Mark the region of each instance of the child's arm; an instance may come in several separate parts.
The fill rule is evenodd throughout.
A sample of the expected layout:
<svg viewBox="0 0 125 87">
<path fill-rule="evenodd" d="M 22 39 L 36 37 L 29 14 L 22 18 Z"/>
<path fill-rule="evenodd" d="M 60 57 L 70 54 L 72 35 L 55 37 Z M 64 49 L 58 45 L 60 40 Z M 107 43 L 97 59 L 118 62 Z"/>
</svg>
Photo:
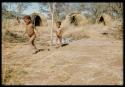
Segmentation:
<svg viewBox="0 0 125 87">
<path fill-rule="evenodd" d="M 37 29 L 34 29 L 35 33 L 39 35 L 40 37 L 40 34 Z"/>
<path fill-rule="evenodd" d="M 63 34 L 62 33 L 62 29 L 60 27 L 58 34 L 59 35 Z"/>
<path fill-rule="evenodd" d="M 35 26 L 32 26 L 34 30 L 34 32 L 40 36 L 40 34 L 36 28 Z"/>
</svg>

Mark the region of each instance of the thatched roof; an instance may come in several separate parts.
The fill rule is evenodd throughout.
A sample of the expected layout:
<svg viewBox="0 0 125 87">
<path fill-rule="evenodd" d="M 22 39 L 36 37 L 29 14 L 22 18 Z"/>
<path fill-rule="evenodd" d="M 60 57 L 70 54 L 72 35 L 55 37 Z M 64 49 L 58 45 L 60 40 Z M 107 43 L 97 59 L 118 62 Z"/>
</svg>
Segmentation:
<svg viewBox="0 0 125 87">
<path fill-rule="evenodd" d="M 85 15 L 82 14 L 82 15 L 79 13 L 74 12 L 76 13 L 71 13 L 67 15 L 66 16 L 63 22 L 62 21 L 62 26 L 69 26 L 69 24 L 76 25 L 74 26 L 79 26 L 83 25 L 88 24 L 88 20 L 85 16 Z"/>
<path fill-rule="evenodd" d="M 104 13 L 100 15 L 97 19 L 97 23 L 103 23 L 105 25 L 111 25 L 111 24 L 113 21 L 112 17 L 109 15 Z"/>
</svg>

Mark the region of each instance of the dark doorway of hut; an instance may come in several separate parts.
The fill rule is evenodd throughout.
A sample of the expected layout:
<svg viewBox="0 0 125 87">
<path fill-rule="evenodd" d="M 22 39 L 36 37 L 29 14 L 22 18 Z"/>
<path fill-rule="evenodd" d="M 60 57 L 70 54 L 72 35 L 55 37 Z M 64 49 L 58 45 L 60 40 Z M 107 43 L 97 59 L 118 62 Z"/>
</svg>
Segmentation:
<svg viewBox="0 0 125 87">
<path fill-rule="evenodd" d="M 41 26 L 42 21 L 40 17 L 38 16 L 36 16 L 34 22 L 35 26 Z"/>
<path fill-rule="evenodd" d="M 103 23 L 105 26 L 105 21 L 103 17 L 101 16 L 99 20 L 99 23 Z"/>
</svg>

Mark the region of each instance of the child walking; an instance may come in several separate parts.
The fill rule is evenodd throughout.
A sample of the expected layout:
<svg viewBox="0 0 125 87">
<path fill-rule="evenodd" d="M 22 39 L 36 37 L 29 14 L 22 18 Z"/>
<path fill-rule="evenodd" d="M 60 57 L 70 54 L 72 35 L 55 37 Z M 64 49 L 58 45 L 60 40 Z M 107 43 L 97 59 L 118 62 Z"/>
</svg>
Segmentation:
<svg viewBox="0 0 125 87">
<path fill-rule="evenodd" d="M 36 33 L 38 33 L 38 32 L 33 25 L 31 21 L 31 17 L 27 15 L 28 16 L 24 16 L 24 18 L 23 18 L 26 25 L 26 32 L 23 34 L 27 33 L 29 37 L 29 44 L 31 47 L 31 49 L 32 47 L 34 51 L 33 54 L 34 54 L 40 51 L 40 50 L 37 49 L 34 43 L 34 41 L 36 37 Z"/>
</svg>

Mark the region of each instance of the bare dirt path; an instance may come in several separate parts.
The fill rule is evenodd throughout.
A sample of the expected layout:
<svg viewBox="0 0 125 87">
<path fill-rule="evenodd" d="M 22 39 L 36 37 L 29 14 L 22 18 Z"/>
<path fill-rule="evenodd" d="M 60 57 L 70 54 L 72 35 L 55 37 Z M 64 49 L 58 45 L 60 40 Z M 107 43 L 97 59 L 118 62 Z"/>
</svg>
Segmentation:
<svg viewBox="0 0 125 87">
<path fill-rule="evenodd" d="M 27 85 L 25 84 L 32 85 L 38 84 L 43 85 L 43 84 L 48 85 L 61 85 L 59 84 L 68 85 L 74 84 L 77 85 L 101 85 L 105 84 L 116 85 L 123 84 L 123 55 L 122 57 L 123 53 L 122 47 L 123 49 L 122 41 L 118 40 L 94 39 L 96 40 L 92 39 L 88 38 L 90 39 L 83 39 L 71 42 L 69 45 L 62 47 L 58 49 L 53 48 L 49 51 L 47 50 L 49 47 L 45 45 L 38 45 L 36 46 L 45 50 L 39 52 L 39 53 L 33 55 L 28 51 L 30 50 L 26 44 L 22 43 L 10 43 L 13 45 L 8 44 L 9 47 L 3 45 L 3 51 L 2 56 L 3 56 L 2 60 L 4 76 L 4 80 L 3 78 L 5 84 L 20 84 Z"/>
<path fill-rule="evenodd" d="M 20 85 L 18 84 L 27 85 L 80 85 L 107 85 L 105 84 L 112 85 L 118 85 L 123 84 L 123 44 L 122 40 L 117 40 L 110 37 L 112 36 L 102 34 L 102 33 L 111 31 L 107 26 L 97 25 L 93 24 L 95 25 L 88 25 L 81 27 L 75 27 L 77 28 L 72 27 L 68 30 L 66 30 L 65 35 L 69 35 L 70 37 L 74 38 L 72 42 L 71 42 L 67 45 L 57 49 L 55 48 L 50 48 L 49 44 L 50 42 L 50 32 L 51 26 L 47 27 L 42 27 L 40 30 L 38 26 L 37 28 L 41 34 L 41 36 L 37 38 L 35 42 L 37 47 L 43 50 L 36 54 L 32 54 L 31 50 L 28 46 L 27 42 L 28 40 L 27 38 L 22 36 L 22 32 L 24 32 L 24 28 L 20 29 L 14 28 L 10 28 L 10 31 L 15 33 L 16 34 L 12 34 L 8 37 L 9 41 L 10 42 L 6 42 L 6 41 L 2 43 L 2 73 L 3 84 L 9 84 Z M 81 40 L 76 40 L 79 39 Z"/>
</svg>

